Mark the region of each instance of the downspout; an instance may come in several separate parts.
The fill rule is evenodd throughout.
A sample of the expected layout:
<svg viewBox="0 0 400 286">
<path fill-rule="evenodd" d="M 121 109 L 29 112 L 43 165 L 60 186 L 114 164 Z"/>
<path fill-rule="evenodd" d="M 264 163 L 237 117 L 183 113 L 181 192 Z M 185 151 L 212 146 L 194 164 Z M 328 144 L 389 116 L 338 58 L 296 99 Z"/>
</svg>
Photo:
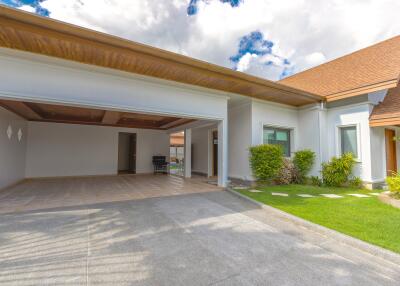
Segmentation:
<svg viewBox="0 0 400 286">
<path fill-rule="evenodd" d="M 319 139 L 319 154 L 320 161 L 319 163 L 321 167 L 323 160 L 322 144 L 323 146 L 322 137 L 322 122 L 321 124 L 322 118 L 322 112 L 324 109 L 324 101 L 321 101 L 320 104 L 320 109 L 318 113 L 318 121 Z"/>
</svg>

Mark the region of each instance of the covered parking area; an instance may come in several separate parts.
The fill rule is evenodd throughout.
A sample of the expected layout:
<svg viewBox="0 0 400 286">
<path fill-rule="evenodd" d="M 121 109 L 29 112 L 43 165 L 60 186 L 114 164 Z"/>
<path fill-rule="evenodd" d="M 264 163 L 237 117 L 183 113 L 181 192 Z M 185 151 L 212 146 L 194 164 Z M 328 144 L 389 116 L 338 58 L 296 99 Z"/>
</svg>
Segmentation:
<svg viewBox="0 0 400 286">
<path fill-rule="evenodd" d="M 192 178 L 192 167 L 203 166 L 195 173 L 203 175 L 218 174 L 217 182 L 220 187 L 225 187 L 227 180 L 227 108 L 228 96 L 221 92 L 185 83 L 196 80 L 211 80 L 205 70 L 181 56 L 92 31 L 2 8 L 0 15 L 1 26 L 0 71 L 0 119 L 1 135 L 0 190 L 26 179 L 116 175 L 120 173 L 153 174 L 153 156 L 163 156 L 169 161 L 170 133 L 184 131 L 185 161 L 184 178 Z M 197 132 L 212 129 L 218 132 L 218 151 L 211 153 L 209 133 Z M 207 169 L 214 167 L 209 161 L 212 154 L 217 154 L 217 173 Z M 124 149 L 122 139 L 125 135 L 129 137 Z M 155 181 L 154 176 L 143 176 L 150 181 Z"/>
</svg>

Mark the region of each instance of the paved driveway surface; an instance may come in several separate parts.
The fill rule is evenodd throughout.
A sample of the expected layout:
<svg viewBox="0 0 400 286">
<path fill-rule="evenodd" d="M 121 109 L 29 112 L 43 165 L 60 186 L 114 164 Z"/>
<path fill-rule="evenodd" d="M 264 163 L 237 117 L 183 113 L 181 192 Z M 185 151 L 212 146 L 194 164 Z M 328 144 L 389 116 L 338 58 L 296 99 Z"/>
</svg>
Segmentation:
<svg viewBox="0 0 400 286">
<path fill-rule="evenodd" d="M 400 285 L 400 267 L 343 245 L 339 245 L 329 239 L 267 214 L 256 206 L 225 191 L 221 191 L 116 202 L 9 213 L 0 215 L 0 285 L 308 285 Z"/>
</svg>

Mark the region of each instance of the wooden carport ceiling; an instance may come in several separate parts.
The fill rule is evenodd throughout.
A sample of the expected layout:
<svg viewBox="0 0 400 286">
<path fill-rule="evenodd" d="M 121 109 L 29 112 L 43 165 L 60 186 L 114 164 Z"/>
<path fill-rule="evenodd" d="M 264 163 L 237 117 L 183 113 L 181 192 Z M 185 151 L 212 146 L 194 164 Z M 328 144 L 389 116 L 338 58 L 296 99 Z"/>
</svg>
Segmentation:
<svg viewBox="0 0 400 286">
<path fill-rule="evenodd" d="M 47 18 L 42 17 L 0 5 L 0 46 L 74 61 L 153 77 L 217 90 L 224 91 L 295 106 L 299 106 L 322 101 L 322 97 L 277 83 L 198 60 L 109 35 Z"/>
<path fill-rule="evenodd" d="M 16 101 L 4 100 L 0 100 L 0 106 L 30 121 L 52 122 L 59 123 L 79 124 L 90 125 L 99 125 L 120 127 L 165 130 L 177 127 L 184 124 L 189 123 L 194 121 L 194 119 L 181 118 L 177 117 L 144 114 L 113 111 L 60 105 L 37 103 Z"/>
</svg>

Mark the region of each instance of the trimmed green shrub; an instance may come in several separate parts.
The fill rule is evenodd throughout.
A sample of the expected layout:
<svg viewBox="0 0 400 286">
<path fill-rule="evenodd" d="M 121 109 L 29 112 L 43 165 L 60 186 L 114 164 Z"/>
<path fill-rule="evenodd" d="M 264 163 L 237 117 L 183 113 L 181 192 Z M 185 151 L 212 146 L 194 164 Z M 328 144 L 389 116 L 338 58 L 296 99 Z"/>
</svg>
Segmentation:
<svg viewBox="0 0 400 286">
<path fill-rule="evenodd" d="M 349 176 L 351 175 L 352 171 L 355 161 L 352 153 L 347 153 L 339 157 L 334 157 L 328 162 L 322 163 L 322 171 L 323 183 L 328 186 L 342 186 L 349 181 Z"/>
<path fill-rule="evenodd" d="M 250 165 L 254 176 L 259 180 L 268 182 L 275 178 L 281 168 L 283 164 L 283 152 L 282 147 L 278 145 L 274 145 L 264 144 L 265 145 L 254 146 L 249 148 L 250 154 Z"/>
<path fill-rule="evenodd" d="M 356 177 L 353 178 L 348 181 L 350 182 L 348 182 L 350 187 L 357 188 L 363 188 L 363 183 L 361 179 L 362 178 Z"/>
<path fill-rule="evenodd" d="M 321 186 L 323 185 L 323 181 L 317 176 L 312 176 L 311 175 L 310 180 L 311 185 L 317 186 Z"/>
<path fill-rule="evenodd" d="M 274 180 L 275 183 L 279 185 L 285 185 L 290 184 L 294 182 L 297 176 L 297 171 L 293 163 L 290 159 L 284 157 L 282 166 L 275 179 Z"/>
<path fill-rule="evenodd" d="M 296 180 L 299 184 L 304 182 L 307 175 L 310 171 L 314 164 L 315 158 L 315 153 L 308 149 L 304 149 L 306 150 L 302 150 L 295 152 L 293 160 L 294 165 L 297 170 L 298 175 Z"/>
<path fill-rule="evenodd" d="M 388 186 L 389 190 L 394 197 L 399 198 L 400 198 L 400 174 L 398 173 L 393 173 L 393 175 L 386 178 L 386 182 Z"/>
</svg>

